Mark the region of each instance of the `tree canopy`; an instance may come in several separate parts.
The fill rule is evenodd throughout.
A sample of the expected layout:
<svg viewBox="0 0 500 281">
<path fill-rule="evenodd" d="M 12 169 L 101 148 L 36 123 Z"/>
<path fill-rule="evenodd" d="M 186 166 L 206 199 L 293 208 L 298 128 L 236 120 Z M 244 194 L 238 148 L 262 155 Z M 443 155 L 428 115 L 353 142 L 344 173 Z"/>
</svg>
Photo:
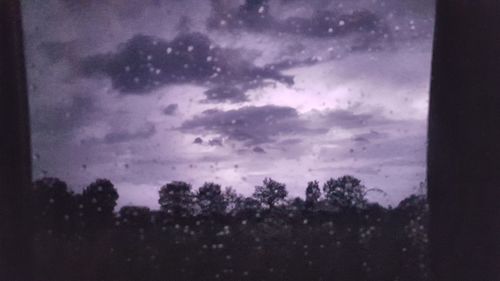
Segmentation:
<svg viewBox="0 0 500 281">
<path fill-rule="evenodd" d="M 270 178 L 265 178 L 262 186 L 256 186 L 253 196 L 255 198 L 262 204 L 266 206 L 270 209 L 273 209 L 277 205 L 284 202 L 286 197 L 288 194 L 285 184 L 275 181 Z"/>
</svg>

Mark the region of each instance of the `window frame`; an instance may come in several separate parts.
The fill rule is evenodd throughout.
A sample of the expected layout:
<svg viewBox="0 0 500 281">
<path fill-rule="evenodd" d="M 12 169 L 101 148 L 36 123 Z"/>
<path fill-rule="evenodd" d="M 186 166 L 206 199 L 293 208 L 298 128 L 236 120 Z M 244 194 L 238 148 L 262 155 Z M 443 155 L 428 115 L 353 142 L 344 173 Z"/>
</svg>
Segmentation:
<svg viewBox="0 0 500 281">
<path fill-rule="evenodd" d="M 437 0 L 428 126 L 428 149 L 427 166 L 428 196 L 430 207 L 430 237 L 431 267 L 435 280 L 500 280 L 500 219 L 500 175 L 499 171 L 500 163 L 500 60 L 498 53 L 500 46 L 500 2 L 493 0 Z"/>
<path fill-rule="evenodd" d="M 500 206 L 497 201 L 500 197 L 500 175 L 497 170 L 500 165 L 500 98 L 500 56 L 496 55 L 500 49 L 500 2 L 493 0 L 437 0 L 435 39 L 433 53 L 428 135 L 428 195 L 431 213 L 430 234 L 431 267 L 434 280 L 500 280 L 500 268 L 497 264 L 500 259 Z M 20 0 L 0 0 L 0 127 L 2 134 L 0 145 L 0 273 L 3 280 L 33 280 L 32 222 L 30 197 L 31 183 L 31 155 L 27 85 L 23 51 Z"/>
<path fill-rule="evenodd" d="M 23 39 L 20 2 L 16 0 L 0 0 L 0 129 L 2 133 L 0 140 L 0 276 L 2 280 L 33 280 L 33 250 L 32 222 L 30 197 L 31 181 L 31 157 L 29 119 L 26 76 L 24 57 Z"/>
</svg>

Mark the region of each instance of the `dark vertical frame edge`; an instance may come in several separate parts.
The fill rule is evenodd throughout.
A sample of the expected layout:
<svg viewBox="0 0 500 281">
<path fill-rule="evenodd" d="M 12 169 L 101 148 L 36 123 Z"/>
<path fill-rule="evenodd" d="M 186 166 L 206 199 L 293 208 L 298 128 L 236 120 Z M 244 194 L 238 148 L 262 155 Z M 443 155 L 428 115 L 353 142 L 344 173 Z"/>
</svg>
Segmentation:
<svg viewBox="0 0 500 281">
<path fill-rule="evenodd" d="M 434 280 L 444 281 L 451 280 L 457 281 L 500 280 L 500 54 L 500 2 L 495 0 L 437 0 L 435 36 L 433 54 L 428 134 L 428 194 L 431 216 L 430 233 L 431 268 Z"/>
<path fill-rule="evenodd" d="M 31 196 L 31 165 L 29 113 L 24 55 L 20 0 L 0 0 L 0 129 L 1 133 L 0 142 L 0 279 L 12 281 L 19 280 L 28 281 L 33 279 L 33 242 Z"/>
</svg>

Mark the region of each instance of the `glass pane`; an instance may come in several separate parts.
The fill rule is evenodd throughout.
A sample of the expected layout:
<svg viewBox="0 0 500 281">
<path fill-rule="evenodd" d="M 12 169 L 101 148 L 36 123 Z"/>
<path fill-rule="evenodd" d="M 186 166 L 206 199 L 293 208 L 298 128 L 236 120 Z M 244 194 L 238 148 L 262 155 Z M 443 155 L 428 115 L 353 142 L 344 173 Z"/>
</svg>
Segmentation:
<svg viewBox="0 0 500 281">
<path fill-rule="evenodd" d="M 337 0 L 256 0 L 236 1 L 162 0 L 97 1 L 35 0 L 23 2 L 32 134 L 35 203 L 38 209 L 36 245 L 37 277 L 48 280 L 427 280 L 427 207 L 425 197 L 425 166 L 428 95 L 434 11 L 433 0 Z"/>
</svg>

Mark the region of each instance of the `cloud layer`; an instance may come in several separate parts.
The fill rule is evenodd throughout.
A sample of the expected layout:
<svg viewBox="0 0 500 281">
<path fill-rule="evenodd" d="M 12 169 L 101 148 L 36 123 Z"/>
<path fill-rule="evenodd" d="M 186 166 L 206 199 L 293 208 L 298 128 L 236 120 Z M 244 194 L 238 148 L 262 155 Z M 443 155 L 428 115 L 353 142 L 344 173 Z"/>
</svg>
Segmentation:
<svg viewBox="0 0 500 281">
<path fill-rule="evenodd" d="M 165 41 L 155 37 L 143 35 L 137 35 L 119 46 L 118 50 L 114 53 L 91 56 L 82 61 L 82 74 L 86 76 L 103 75 L 110 78 L 115 89 L 123 93 L 136 94 L 146 93 L 165 85 L 195 83 L 209 86 L 216 85 L 214 89 L 206 93 L 208 100 L 217 99 L 218 95 L 234 96 L 235 87 L 226 88 L 221 85 L 233 85 L 245 88 L 261 85 L 266 79 L 284 83 L 289 85 L 293 84 L 293 78 L 270 68 L 259 67 L 244 59 L 239 50 L 218 47 L 205 35 L 201 33 L 187 33 L 179 35 L 171 41 Z"/>
<path fill-rule="evenodd" d="M 323 10 L 314 12 L 312 16 L 293 16 L 282 19 L 276 18 L 271 11 L 270 1 L 264 0 L 248 0 L 241 6 L 234 8 L 225 1 L 217 0 L 212 0 L 212 14 L 208 22 L 208 28 L 227 30 L 244 29 L 259 32 L 273 32 L 295 34 L 303 37 L 330 38 L 356 33 L 365 33 L 379 36 L 383 32 L 387 32 L 387 29 L 381 18 L 374 13 L 368 10 L 353 10 L 347 13 L 338 12 L 331 10 Z"/>
</svg>

